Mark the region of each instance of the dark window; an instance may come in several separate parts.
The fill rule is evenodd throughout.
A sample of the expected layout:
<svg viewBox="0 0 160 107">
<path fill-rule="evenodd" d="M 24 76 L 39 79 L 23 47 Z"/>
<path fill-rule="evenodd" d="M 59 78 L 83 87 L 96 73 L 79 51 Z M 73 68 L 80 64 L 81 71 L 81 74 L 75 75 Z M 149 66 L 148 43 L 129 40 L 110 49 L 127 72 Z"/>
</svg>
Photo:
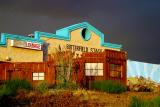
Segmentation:
<svg viewBox="0 0 160 107">
<path fill-rule="evenodd" d="M 110 76 L 110 77 L 114 77 L 121 78 L 122 76 L 121 72 L 122 74 L 122 66 L 118 64 L 109 64 Z"/>
<path fill-rule="evenodd" d="M 82 30 L 82 36 L 85 40 L 86 38 L 86 30 L 88 29 L 85 28 L 83 29 Z"/>
<path fill-rule="evenodd" d="M 82 28 L 81 34 L 82 38 L 87 41 L 88 40 L 89 40 L 91 36 L 91 32 L 86 28 L 84 28 L 83 30 Z"/>
</svg>

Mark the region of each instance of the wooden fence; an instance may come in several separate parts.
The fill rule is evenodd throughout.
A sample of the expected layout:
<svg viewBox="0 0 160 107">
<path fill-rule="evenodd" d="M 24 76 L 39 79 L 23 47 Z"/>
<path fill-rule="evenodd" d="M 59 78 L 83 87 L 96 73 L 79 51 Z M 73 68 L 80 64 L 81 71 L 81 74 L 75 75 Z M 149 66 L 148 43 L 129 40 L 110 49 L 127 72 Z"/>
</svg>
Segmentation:
<svg viewBox="0 0 160 107">
<path fill-rule="evenodd" d="M 55 84 L 56 80 L 55 82 L 56 74 L 54 64 L 53 62 L 17 62 L 13 63 L 5 62 L 0 62 L 0 80 L 3 81 L 13 79 L 17 79 L 17 78 L 21 79 L 25 79 L 29 81 L 34 84 L 38 82 L 38 80 L 33 80 L 33 73 L 44 73 L 44 80 L 45 80 L 50 84 Z"/>
</svg>

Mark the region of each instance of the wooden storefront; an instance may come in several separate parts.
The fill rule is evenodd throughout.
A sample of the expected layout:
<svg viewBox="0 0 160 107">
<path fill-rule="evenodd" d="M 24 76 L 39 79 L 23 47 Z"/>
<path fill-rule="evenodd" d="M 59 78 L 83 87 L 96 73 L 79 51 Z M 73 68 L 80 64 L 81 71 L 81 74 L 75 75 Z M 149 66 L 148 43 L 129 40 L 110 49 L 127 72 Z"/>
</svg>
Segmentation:
<svg viewBox="0 0 160 107">
<path fill-rule="evenodd" d="M 104 52 L 98 53 L 83 53 L 81 57 L 76 59 L 74 65 L 74 72 L 73 76 L 75 81 L 81 85 L 84 86 L 89 86 L 89 82 L 97 80 L 114 80 L 119 81 L 124 84 L 126 85 L 126 64 L 127 54 L 126 52 L 110 50 L 105 50 Z"/>
<path fill-rule="evenodd" d="M 126 64 L 127 54 L 126 52 L 110 50 L 105 50 L 104 52 L 96 53 L 83 53 L 80 58 L 76 58 L 74 61 L 73 68 L 73 79 L 79 84 L 84 87 L 89 87 L 89 85 L 91 81 L 100 80 L 114 80 L 119 81 L 124 84 L 126 84 Z M 2 81 L 19 78 L 21 79 L 25 79 L 29 81 L 33 84 L 38 82 L 40 80 L 44 80 L 48 82 L 50 84 L 56 84 L 56 67 L 53 60 L 49 60 L 48 62 L 13 62 L 15 63 L 7 62 L 0 62 L 0 80 Z"/>
</svg>

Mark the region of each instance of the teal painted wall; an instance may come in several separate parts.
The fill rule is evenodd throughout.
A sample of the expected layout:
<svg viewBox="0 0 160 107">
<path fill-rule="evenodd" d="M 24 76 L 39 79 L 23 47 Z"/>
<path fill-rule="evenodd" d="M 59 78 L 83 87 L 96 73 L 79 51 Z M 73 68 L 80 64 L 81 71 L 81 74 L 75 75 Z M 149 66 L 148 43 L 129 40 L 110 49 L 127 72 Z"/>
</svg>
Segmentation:
<svg viewBox="0 0 160 107">
<path fill-rule="evenodd" d="M 4 33 L 1 34 L 0 45 L 1 46 L 6 46 L 7 42 L 6 44 L 7 39 L 13 39 L 25 41 L 37 42 L 42 44 L 44 41 L 40 39 L 40 37 L 55 38 L 61 40 L 69 41 L 70 39 L 70 32 L 77 29 L 82 28 L 87 28 L 87 29 L 92 31 L 98 35 L 99 37 L 100 35 L 101 41 L 101 46 L 115 49 L 122 49 L 122 45 L 109 43 L 104 42 L 104 34 L 97 29 L 93 26 L 91 25 L 87 22 L 84 22 L 76 24 L 60 29 L 56 31 L 56 34 L 44 32 L 36 31 L 34 33 L 34 38 L 32 38 L 24 36 L 17 35 Z"/>
</svg>

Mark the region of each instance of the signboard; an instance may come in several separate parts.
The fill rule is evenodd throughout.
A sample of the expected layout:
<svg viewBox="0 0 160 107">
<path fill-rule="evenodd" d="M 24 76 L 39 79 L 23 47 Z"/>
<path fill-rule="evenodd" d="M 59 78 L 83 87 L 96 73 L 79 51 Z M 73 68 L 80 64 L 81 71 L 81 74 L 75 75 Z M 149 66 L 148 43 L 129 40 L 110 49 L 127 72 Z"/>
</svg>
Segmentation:
<svg viewBox="0 0 160 107">
<path fill-rule="evenodd" d="M 103 49 L 93 48 L 88 47 L 84 46 L 80 46 L 76 45 L 66 44 L 66 48 L 72 51 L 76 51 L 87 52 L 103 52 Z"/>
<path fill-rule="evenodd" d="M 22 41 L 15 40 L 11 40 L 11 46 L 25 48 L 38 50 L 42 50 L 42 45 L 39 43 L 32 42 Z"/>
</svg>

